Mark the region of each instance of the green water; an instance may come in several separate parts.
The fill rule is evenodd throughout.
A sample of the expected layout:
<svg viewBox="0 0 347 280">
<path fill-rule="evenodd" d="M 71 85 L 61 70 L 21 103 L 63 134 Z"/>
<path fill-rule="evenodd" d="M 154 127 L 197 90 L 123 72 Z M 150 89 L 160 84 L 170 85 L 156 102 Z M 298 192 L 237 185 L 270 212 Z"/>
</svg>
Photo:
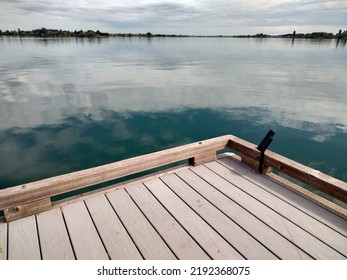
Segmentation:
<svg viewBox="0 0 347 280">
<path fill-rule="evenodd" d="M 286 39 L 226 39 L 208 38 L 116 39 L 26 39 L 0 37 L 0 189 L 107 163 L 195 141 L 226 134 L 233 134 L 258 144 L 270 128 L 277 133 L 269 149 L 347 182 L 347 51 L 344 45 L 336 45 L 336 41 L 297 40 L 293 43 Z"/>
</svg>

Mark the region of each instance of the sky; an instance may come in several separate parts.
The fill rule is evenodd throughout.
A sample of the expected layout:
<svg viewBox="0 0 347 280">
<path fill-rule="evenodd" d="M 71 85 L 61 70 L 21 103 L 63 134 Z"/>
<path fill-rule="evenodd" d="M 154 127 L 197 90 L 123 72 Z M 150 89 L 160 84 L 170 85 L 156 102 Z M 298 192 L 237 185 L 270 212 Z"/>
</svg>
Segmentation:
<svg viewBox="0 0 347 280">
<path fill-rule="evenodd" d="M 69 30 L 99 30 L 103 32 L 118 33 L 144 33 L 149 32 L 156 34 L 213 35 L 231 35 L 264 33 L 273 35 L 291 33 L 295 30 L 299 33 L 306 33 L 320 31 L 336 33 L 341 29 L 347 31 L 347 0 L 249 0 L 130 0 L 74 0 L 70 1 L 62 0 L 0 0 L 0 30 L 30 30 L 44 27 L 47 28 Z"/>
</svg>

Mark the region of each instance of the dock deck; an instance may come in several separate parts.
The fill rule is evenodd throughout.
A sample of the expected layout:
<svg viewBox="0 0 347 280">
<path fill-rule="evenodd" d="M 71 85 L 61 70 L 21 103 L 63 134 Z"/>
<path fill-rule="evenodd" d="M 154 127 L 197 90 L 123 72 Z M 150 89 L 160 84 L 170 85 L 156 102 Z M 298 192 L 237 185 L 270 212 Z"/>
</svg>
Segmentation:
<svg viewBox="0 0 347 280">
<path fill-rule="evenodd" d="M 205 259 L 250 259 L 254 260 L 293 259 L 347 259 L 347 219 L 343 215 L 339 215 L 265 175 L 257 173 L 231 156 L 224 156 L 195 166 L 183 166 L 97 191 L 56 204 L 47 210 L 11 221 L 0 221 L 0 260 L 28 259 L 32 260 L 41 259 L 98 259 L 153 259 L 157 260 L 174 259 L 190 260 Z"/>
</svg>

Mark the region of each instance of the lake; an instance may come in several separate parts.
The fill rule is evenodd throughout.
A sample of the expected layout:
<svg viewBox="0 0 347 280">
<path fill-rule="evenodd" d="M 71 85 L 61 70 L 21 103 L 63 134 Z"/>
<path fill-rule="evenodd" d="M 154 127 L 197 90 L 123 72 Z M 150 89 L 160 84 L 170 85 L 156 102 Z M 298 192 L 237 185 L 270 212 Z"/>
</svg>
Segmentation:
<svg viewBox="0 0 347 280">
<path fill-rule="evenodd" d="M 274 39 L 198 38 L 169 38 L 45 39 L 0 37 L 0 189 L 29 182 L 56 175 L 79 170 L 179 145 L 226 134 L 232 134 L 258 144 L 270 128 L 276 132 L 271 150 L 347 182 L 347 50 L 344 45 L 333 40 L 306 40 Z"/>
</svg>

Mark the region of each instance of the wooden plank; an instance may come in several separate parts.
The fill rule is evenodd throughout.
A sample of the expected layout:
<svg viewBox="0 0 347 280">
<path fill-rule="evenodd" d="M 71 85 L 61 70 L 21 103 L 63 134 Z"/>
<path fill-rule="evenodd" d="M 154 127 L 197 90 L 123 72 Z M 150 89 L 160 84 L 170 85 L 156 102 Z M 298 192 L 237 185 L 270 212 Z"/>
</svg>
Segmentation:
<svg viewBox="0 0 347 280">
<path fill-rule="evenodd" d="M 204 154 L 209 151 L 216 151 L 226 148 L 230 136 L 227 135 L 194 143 L 157 152 L 101 166 L 50 178 L 26 184 L 24 188 L 20 186 L 0 190 L 0 210 L 9 208 L 28 203 L 34 201 L 64 193 L 108 181 L 151 169 L 194 157 L 200 154 Z"/>
<path fill-rule="evenodd" d="M 278 258 L 265 247 L 229 218 L 212 204 L 195 191 L 187 184 L 174 174 L 170 174 L 161 178 L 162 181 L 208 223 L 247 259 L 260 260 L 273 260 Z M 194 175 L 191 171 L 190 173 Z"/>
<path fill-rule="evenodd" d="M 319 190 L 343 202 L 347 203 L 347 183 L 327 175 L 319 171 L 309 167 L 303 165 L 294 161 L 269 151 L 265 158 L 265 163 L 274 168 L 285 174 Z"/>
<path fill-rule="evenodd" d="M 7 222 L 14 221 L 14 220 L 33 215 L 41 212 L 46 211 L 52 208 L 52 206 L 50 198 L 46 198 L 41 200 L 36 201 L 26 204 L 9 208 L 4 210 L 4 215 Z"/>
<path fill-rule="evenodd" d="M 123 188 L 106 195 L 130 235 L 145 259 L 160 260 L 171 260 L 176 258 L 159 235 L 141 212 L 133 201 Z"/>
<path fill-rule="evenodd" d="M 138 206 L 165 241 L 177 257 L 182 260 L 193 260 L 210 259 L 208 256 L 181 226 L 167 211 L 148 190 L 145 186 L 139 184 L 127 188 L 126 190 L 134 200 Z"/>
<path fill-rule="evenodd" d="M 9 234 L 8 255 L 8 260 L 40 260 L 41 258 L 37 229 L 35 216 L 30 216 L 25 218 L 8 223 L 9 230 Z"/>
<path fill-rule="evenodd" d="M 260 153 L 256 148 L 256 145 L 243 139 L 237 137 L 232 135 L 228 135 L 230 136 L 228 143 L 228 147 L 229 147 L 235 151 L 236 151 L 243 155 L 253 159 L 257 161 L 259 161 Z"/>
<path fill-rule="evenodd" d="M 292 243 L 279 234 L 274 230 L 229 198 L 217 190 L 196 174 L 189 170 L 183 170 L 175 173 L 186 182 L 200 194 L 213 204 L 246 231 L 266 247 L 277 256 L 282 259 L 292 260 L 305 259 L 313 259 Z"/>
<path fill-rule="evenodd" d="M 70 260 L 75 259 L 74 255 L 65 224 L 60 209 L 57 208 L 37 215 L 37 223 L 41 247 L 42 259 L 45 260 Z"/>
<path fill-rule="evenodd" d="M 321 208 L 328 211 L 331 214 L 332 213 L 338 216 L 347 222 L 347 208 L 342 208 L 342 206 L 338 205 L 339 201 L 333 198 L 331 202 L 328 199 L 321 196 L 293 182 L 288 180 L 281 176 L 274 173 L 268 173 L 267 176 L 270 180 L 280 185 L 298 195 L 314 203 Z"/>
<path fill-rule="evenodd" d="M 5 221 L 1 221 L 0 219 L 0 260 L 6 260 L 7 258 L 7 224 Z"/>
<path fill-rule="evenodd" d="M 85 202 L 89 210 L 91 216 L 96 226 L 111 259 L 116 260 L 142 260 L 142 257 L 117 216 L 110 204 L 104 195 L 100 195 L 92 198 L 87 199 Z"/>
<path fill-rule="evenodd" d="M 77 260 L 105 260 L 109 259 L 107 254 L 98 234 L 91 218 L 85 205 L 83 201 L 64 206 L 62 210 L 66 223 L 69 234 L 74 250 Z"/>
<path fill-rule="evenodd" d="M 337 215 L 347 221 L 347 209 L 343 208 L 339 205 L 341 201 L 339 201 L 334 198 L 330 201 L 315 193 L 306 189 L 299 185 L 294 183 L 293 181 L 289 181 L 290 177 L 288 175 L 286 180 L 283 176 L 276 174 L 272 172 L 266 173 L 266 177 L 272 181 L 277 185 L 280 185 L 287 189 L 317 205 L 326 210 Z M 227 158 L 235 162 L 240 163 L 241 157 L 233 153 L 227 152 L 218 158 Z M 244 167 L 244 164 L 241 165 Z M 251 171 L 254 172 L 254 170 Z"/>
<path fill-rule="evenodd" d="M 286 188 L 281 187 L 276 183 L 248 169 L 243 166 L 237 161 L 233 159 L 229 158 L 223 158 L 218 161 L 228 168 L 236 173 L 241 175 L 245 178 L 256 184 L 260 187 L 282 199 L 286 201 L 297 208 L 313 217 L 328 226 L 347 237 L 347 220 L 341 217 L 336 215 L 325 209 L 313 202 L 301 196 Z"/>
<path fill-rule="evenodd" d="M 283 217 L 252 197 L 204 166 L 198 166 L 192 170 L 208 182 L 215 186 L 217 189 L 221 191 L 230 198 L 240 204 L 249 211 L 278 232 L 314 258 L 319 259 L 345 259 L 344 256 L 339 253 L 319 240 L 296 225 Z"/>
<path fill-rule="evenodd" d="M 116 184 L 112 184 L 108 186 L 100 188 L 90 191 L 62 199 L 54 203 L 54 207 L 61 207 L 70 204 L 70 203 L 85 200 L 95 196 L 104 195 L 108 193 L 119 189 L 123 189 L 127 187 L 138 183 L 141 184 L 142 182 L 156 178 L 158 178 L 163 175 L 173 173 L 178 170 L 190 168 L 190 165 L 186 164 L 183 164 L 175 167 L 171 167 L 167 169 L 145 175 L 121 182 Z"/>
<path fill-rule="evenodd" d="M 217 162 L 214 162 L 204 165 L 228 181 L 238 186 L 238 188 L 256 199 L 266 205 L 277 213 L 281 215 L 320 240 L 332 247 L 337 251 L 347 257 L 347 238 L 339 233 L 324 225 L 320 222 L 314 219 L 305 213 L 292 206 L 292 205 L 263 189 L 232 171 L 226 167 Z"/>
<path fill-rule="evenodd" d="M 347 183 L 337 179 L 311 168 L 294 161 L 271 151 L 267 150 L 265 154 L 264 164 L 268 166 L 276 169 L 285 174 L 319 190 L 335 198 L 347 203 Z M 239 152 L 245 156 L 254 160 L 259 161 L 260 152 L 256 148 L 254 144 L 234 136 L 231 136 L 228 145 L 232 149 Z"/>
<path fill-rule="evenodd" d="M 144 183 L 151 192 L 165 207 L 185 229 L 208 254 L 213 259 L 244 259 L 242 255 L 231 246 L 208 224 L 190 208 L 173 192 L 161 181 L 158 178 Z"/>
</svg>

